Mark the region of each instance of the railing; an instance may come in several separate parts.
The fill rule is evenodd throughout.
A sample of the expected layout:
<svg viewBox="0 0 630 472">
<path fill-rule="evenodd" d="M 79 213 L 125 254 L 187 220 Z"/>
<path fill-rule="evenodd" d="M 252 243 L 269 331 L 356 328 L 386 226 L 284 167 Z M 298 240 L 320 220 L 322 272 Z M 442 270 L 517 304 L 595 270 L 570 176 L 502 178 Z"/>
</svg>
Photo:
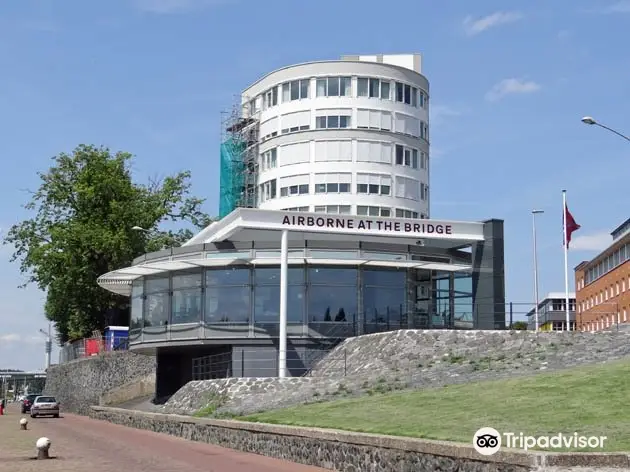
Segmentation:
<svg viewBox="0 0 630 472">
<path fill-rule="evenodd" d="M 230 352 L 208 355 L 192 359 L 192 380 L 205 380 L 227 378 L 260 377 L 276 377 L 278 373 L 278 352 L 274 350 L 242 350 L 234 353 Z M 286 350 L 286 364 L 287 376 L 296 377 L 310 376 L 313 368 L 321 361 L 328 362 L 335 361 L 336 371 L 345 377 L 347 369 L 347 355 L 346 350 L 342 348 L 335 351 L 333 349 L 309 350 L 304 351 Z"/>
<path fill-rule="evenodd" d="M 59 364 L 67 363 L 73 360 L 94 356 L 104 352 L 127 350 L 129 347 L 129 340 L 127 336 L 119 336 L 107 337 L 101 336 L 99 337 L 94 336 L 65 343 L 60 349 L 59 356 Z"/>
</svg>

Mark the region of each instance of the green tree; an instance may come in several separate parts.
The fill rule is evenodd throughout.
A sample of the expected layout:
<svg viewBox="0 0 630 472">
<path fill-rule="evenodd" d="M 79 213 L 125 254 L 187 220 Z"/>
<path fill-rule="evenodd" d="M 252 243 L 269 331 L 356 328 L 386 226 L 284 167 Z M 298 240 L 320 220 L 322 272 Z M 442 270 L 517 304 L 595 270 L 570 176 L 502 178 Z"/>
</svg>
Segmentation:
<svg viewBox="0 0 630 472">
<path fill-rule="evenodd" d="M 515 330 L 527 330 L 528 326 L 528 325 L 526 321 L 515 321 L 517 322 L 513 322 L 510 328 L 510 329 Z"/>
<path fill-rule="evenodd" d="M 124 152 L 111 153 L 109 149 L 80 144 L 71 154 L 63 153 L 53 158 L 54 164 L 46 173 L 38 173 L 42 183 L 25 206 L 34 216 L 11 227 L 3 243 L 14 246 L 12 261 L 19 261 L 21 272 L 27 276 L 25 285 L 33 283 L 46 292 L 45 312 L 48 319 L 54 322 L 60 343 L 87 336 L 95 329 L 102 329 L 109 324 L 128 324 L 129 299 L 111 293 L 99 287 L 96 282 L 97 278 L 107 272 L 130 265 L 133 259 L 144 253 L 167 247 L 178 246 L 193 235 L 193 231 L 187 228 L 176 231 L 159 229 L 160 224 L 177 223 L 198 228 L 206 226 L 213 220 L 200 209 L 204 200 L 190 196 L 190 172 L 184 172 L 145 184 L 133 183 L 130 166 L 133 156 Z M 133 226 L 140 226 L 148 231 L 135 231 Z"/>
</svg>

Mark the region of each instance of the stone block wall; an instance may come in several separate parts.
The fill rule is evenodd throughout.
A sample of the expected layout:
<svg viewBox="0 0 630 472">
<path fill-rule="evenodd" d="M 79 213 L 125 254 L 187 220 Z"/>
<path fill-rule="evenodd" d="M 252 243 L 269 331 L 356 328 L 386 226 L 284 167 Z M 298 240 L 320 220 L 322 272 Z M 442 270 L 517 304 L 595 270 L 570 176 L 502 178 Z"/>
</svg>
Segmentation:
<svg viewBox="0 0 630 472">
<path fill-rule="evenodd" d="M 62 410 L 82 414 L 87 414 L 90 406 L 99 404 L 101 396 L 111 390 L 145 377 L 155 373 L 155 358 L 126 351 L 115 351 L 54 366 L 48 369 L 44 394 L 54 395 L 61 402 Z"/>
<path fill-rule="evenodd" d="M 347 339 L 317 364 L 308 377 L 288 378 L 235 378 L 189 382 L 156 411 L 191 414 L 214 402 L 215 414 L 243 415 L 315 401 L 412 388 L 440 387 L 445 385 L 520 376 L 613 360 L 630 355 L 630 331 L 590 333 L 566 332 L 537 333 L 529 331 L 486 331 L 403 330 L 369 335 Z"/>
<path fill-rule="evenodd" d="M 209 443 L 238 450 L 339 471 L 360 471 L 381 472 L 404 471 L 483 472 L 517 472 L 551 470 L 552 467 L 565 466 L 629 467 L 628 454 L 552 454 L 517 451 L 500 451 L 491 456 L 482 456 L 475 451 L 472 445 L 370 434 L 235 421 L 203 419 L 102 407 L 92 407 L 89 413 L 91 417 L 130 427 L 168 434 L 190 440 Z"/>
<path fill-rule="evenodd" d="M 113 406 L 118 405 L 143 397 L 150 397 L 155 395 L 156 375 L 153 373 L 144 377 L 134 380 L 119 387 L 116 387 L 104 393 L 100 398 L 99 405 L 104 406 Z"/>
</svg>

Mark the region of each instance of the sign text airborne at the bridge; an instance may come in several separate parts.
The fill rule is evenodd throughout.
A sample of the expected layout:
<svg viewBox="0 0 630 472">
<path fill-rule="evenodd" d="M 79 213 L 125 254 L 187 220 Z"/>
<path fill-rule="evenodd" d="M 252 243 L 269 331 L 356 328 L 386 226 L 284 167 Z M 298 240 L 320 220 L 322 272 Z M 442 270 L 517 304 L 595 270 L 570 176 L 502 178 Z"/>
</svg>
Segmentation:
<svg viewBox="0 0 630 472">
<path fill-rule="evenodd" d="M 308 228 L 313 228 L 347 230 L 362 230 L 380 232 L 424 234 L 449 235 L 453 234 L 453 229 L 450 224 L 432 223 L 429 221 L 398 221 L 394 220 L 390 221 L 342 217 L 336 216 L 324 216 L 320 217 L 314 216 L 290 215 L 284 215 L 282 223 L 283 226 L 295 226 L 301 229 Z"/>
</svg>

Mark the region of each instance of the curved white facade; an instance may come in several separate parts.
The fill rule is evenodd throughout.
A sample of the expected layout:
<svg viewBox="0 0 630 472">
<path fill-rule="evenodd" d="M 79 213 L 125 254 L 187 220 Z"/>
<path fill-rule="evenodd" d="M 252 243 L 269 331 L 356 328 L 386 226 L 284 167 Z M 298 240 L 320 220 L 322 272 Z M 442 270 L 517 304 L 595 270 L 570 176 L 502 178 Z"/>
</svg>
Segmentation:
<svg viewBox="0 0 630 472">
<path fill-rule="evenodd" d="M 429 127 L 428 80 L 418 72 L 403 66 L 357 60 L 341 60 L 299 64 L 272 72 L 244 91 L 242 100 L 259 123 L 258 208 L 273 210 L 289 210 L 405 218 L 428 218 L 430 214 L 429 173 Z M 397 56 L 413 60 L 414 56 Z"/>
</svg>

